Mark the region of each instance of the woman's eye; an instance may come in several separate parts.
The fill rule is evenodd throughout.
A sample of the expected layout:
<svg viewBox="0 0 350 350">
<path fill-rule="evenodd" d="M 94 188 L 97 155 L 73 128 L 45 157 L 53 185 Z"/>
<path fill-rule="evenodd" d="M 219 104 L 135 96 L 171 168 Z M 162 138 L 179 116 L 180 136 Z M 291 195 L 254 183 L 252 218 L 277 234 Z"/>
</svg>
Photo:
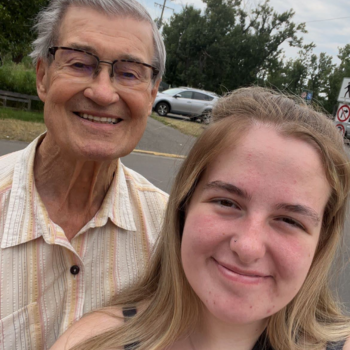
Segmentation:
<svg viewBox="0 0 350 350">
<path fill-rule="evenodd" d="M 225 207 L 234 208 L 238 208 L 238 205 L 234 202 L 230 200 L 226 199 L 215 199 L 217 200 L 213 200 L 221 206 Z"/>
<path fill-rule="evenodd" d="M 280 217 L 282 218 L 278 218 L 278 220 L 283 222 L 293 227 L 301 229 L 305 231 L 305 227 L 297 221 L 291 218 L 287 217 Z"/>
</svg>

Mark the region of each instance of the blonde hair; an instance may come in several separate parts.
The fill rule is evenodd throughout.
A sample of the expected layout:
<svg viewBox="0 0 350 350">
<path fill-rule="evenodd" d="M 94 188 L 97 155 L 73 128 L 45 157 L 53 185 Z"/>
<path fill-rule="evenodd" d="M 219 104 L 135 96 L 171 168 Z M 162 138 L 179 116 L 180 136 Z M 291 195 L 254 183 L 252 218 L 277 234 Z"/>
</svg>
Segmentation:
<svg viewBox="0 0 350 350">
<path fill-rule="evenodd" d="M 85 342 L 73 349 L 98 349 L 117 348 L 130 343 L 140 342 L 138 350 L 163 350 L 179 339 L 190 333 L 198 321 L 201 302 L 188 283 L 182 267 L 180 253 L 181 239 L 185 216 L 185 208 L 190 199 L 199 180 L 208 166 L 222 150 L 237 143 L 255 125 L 270 125 L 283 135 L 300 139 L 313 145 L 319 153 L 324 165 L 324 169 L 332 191 L 324 213 L 320 238 L 310 270 L 302 287 L 293 300 L 281 310 L 270 317 L 266 331 L 267 339 L 276 350 L 323 349 L 327 342 L 342 340 L 350 335 L 349 319 L 342 315 L 329 290 L 328 284 L 330 267 L 341 238 L 346 212 L 346 204 L 350 189 L 350 165 L 344 149 L 342 137 L 333 124 L 326 116 L 281 94 L 263 88 L 253 87 L 237 90 L 221 99 L 213 111 L 213 124 L 199 137 L 177 175 L 170 197 L 162 231 L 157 244 L 154 255 L 142 280 L 130 289 L 120 294 L 114 304 L 122 307 L 135 305 L 147 301 L 146 309 L 117 329 L 110 330 Z"/>
</svg>

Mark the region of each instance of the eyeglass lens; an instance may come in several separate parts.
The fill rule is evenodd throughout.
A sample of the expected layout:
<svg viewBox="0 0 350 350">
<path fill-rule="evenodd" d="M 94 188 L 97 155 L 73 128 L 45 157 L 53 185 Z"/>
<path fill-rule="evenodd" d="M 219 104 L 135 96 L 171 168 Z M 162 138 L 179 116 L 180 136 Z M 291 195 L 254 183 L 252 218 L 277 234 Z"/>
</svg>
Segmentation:
<svg viewBox="0 0 350 350">
<path fill-rule="evenodd" d="M 60 49 L 56 51 L 55 58 L 62 70 L 63 70 L 68 74 L 80 78 L 91 78 L 99 72 L 99 62 L 95 56 L 82 52 L 66 49 Z M 152 70 L 149 68 L 135 62 L 122 62 L 116 61 L 113 66 L 113 73 L 114 81 L 122 85 L 129 86 L 135 86 L 149 84 L 152 78 Z M 102 61 L 100 64 L 105 64 Z"/>
</svg>

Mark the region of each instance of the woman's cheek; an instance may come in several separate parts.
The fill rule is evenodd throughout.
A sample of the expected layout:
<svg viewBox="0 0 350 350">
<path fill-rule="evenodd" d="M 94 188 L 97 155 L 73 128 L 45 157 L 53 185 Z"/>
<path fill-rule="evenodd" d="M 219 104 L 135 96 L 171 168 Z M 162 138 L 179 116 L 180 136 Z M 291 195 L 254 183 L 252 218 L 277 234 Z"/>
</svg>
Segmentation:
<svg viewBox="0 0 350 350">
<path fill-rule="evenodd" d="M 311 265 L 314 254 L 313 245 L 308 242 L 308 236 L 283 237 L 283 236 L 273 242 L 276 248 L 272 250 L 274 259 L 277 263 L 276 264 L 279 275 L 285 278 L 296 278 L 302 281 L 306 278 L 308 272 Z"/>
</svg>

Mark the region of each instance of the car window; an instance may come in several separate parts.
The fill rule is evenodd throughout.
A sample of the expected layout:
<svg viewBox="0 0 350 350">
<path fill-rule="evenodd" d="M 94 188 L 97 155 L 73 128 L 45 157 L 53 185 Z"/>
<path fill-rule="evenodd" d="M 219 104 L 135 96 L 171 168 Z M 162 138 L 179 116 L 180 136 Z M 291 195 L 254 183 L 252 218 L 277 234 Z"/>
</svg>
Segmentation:
<svg viewBox="0 0 350 350">
<path fill-rule="evenodd" d="M 174 89 L 169 89 L 162 92 L 163 94 L 167 94 L 172 96 L 182 91 L 183 91 L 183 89 L 177 88 L 172 88 Z"/>
<path fill-rule="evenodd" d="M 177 94 L 179 95 L 183 98 L 187 98 L 191 99 L 192 97 L 192 91 L 184 91 L 180 93 Z"/>
<path fill-rule="evenodd" d="M 208 95 L 197 92 L 193 92 L 193 99 L 200 100 L 209 101 L 213 100 L 213 97 L 212 97 Z"/>
</svg>

